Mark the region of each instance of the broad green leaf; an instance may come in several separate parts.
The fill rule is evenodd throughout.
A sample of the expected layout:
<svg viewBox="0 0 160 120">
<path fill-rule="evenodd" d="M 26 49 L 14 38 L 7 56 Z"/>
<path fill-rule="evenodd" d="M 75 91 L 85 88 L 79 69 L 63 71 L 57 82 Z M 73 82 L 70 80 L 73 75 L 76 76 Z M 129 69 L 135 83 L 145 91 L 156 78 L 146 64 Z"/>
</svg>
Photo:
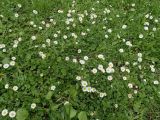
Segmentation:
<svg viewBox="0 0 160 120">
<path fill-rule="evenodd" d="M 77 91 L 75 86 L 71 86 L 70 88 L 70 92 L 69 90 L 70 94 L 69 92 L 70 96 L 74 99 L 76 99 Z"/>
<path fill-rule="evenodd" d="M 51 109 L 52 111 L 56 111 L 60 105 L 61 104 L 51 104 Z"/>
<path fill-rule="evenodd" d="M 136 112 L 140 112 L 141 102 L 139 101 L 137 102 L 135 102 L 133 107 Z"/>
<path fill-rule="evenodd" d="M 67 104 L 66 103 L 65 108 L 67 114 L 70 118 L 70 119 L 76 116 L 77 111 L 70 105 L 72 104 Z"/>
<path fill-rule="evenodd" d="M 17 112 L 16 119 L 19 120 L 26 120 L 29 114 L 27 110 L 23 108 L 20 108 Z"/>
<path fill-rule="evenodd" d="M 2 62 L 4 64 L 9 63 L 9 58 L 7 57 L 3 59 Z"/>
<path fill-rule="evenodd" d="M 78 119 L 81 120 L 87 120 L 87 115 L 85 111 L 81 111 L 78 115 Z"/>
<path fill-rule="evenodd" d="M 70 118 L 72 118 L 76 116 L 77 111 L 71 107 L 70 114 Z"/>
<path fill-rule="evenodd" d="M 53 91 L 49 91 L 45 97 L 47 100 L 50 100 L 53 94 Z"/>
</svg>

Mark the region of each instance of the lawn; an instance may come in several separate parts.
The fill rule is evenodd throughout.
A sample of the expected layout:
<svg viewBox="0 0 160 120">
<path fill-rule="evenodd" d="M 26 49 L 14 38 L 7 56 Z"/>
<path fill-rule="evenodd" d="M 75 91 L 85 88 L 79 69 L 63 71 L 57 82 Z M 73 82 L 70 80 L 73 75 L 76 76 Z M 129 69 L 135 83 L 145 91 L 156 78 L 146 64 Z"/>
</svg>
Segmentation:
<svg viewBox="0 0 160 120">
<path fill-rule="evenodd" d="M 75 1 L 69 0 L 1 0 L 0 3 L 0 114 L 0 120 L 160 120 L 160 12 L 160 0 L 110 0 L 79 0 Z"/>
</svg>

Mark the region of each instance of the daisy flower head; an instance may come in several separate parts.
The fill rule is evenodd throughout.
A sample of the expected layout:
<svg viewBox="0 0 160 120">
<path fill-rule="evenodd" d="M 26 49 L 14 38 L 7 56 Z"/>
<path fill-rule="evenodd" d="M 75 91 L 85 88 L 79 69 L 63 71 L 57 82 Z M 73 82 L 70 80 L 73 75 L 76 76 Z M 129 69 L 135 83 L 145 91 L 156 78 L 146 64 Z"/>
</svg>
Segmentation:
<svg viewBox="0 0 160 120">
<path fill-rule="evenodd" d="M 36 107 L 36 103 L 32 103 L 31 105 L 31 109 L 35 109 Z"/>
<path fill-rule="evenodd" d="M 13 86 L 13 90 L 16 91 L 18 90 L 18 86 Z"/>
<path fill-rule="evenodd" d="M 3 67 L 5 69 L 9 68 L 10 65 L 8 64 L 4 64 Z"/>
<path fill-rule="evenodd" d="M 99 70 L 102 70 L 103 69 L 103 65 L 99 64 L 98 67 Z"/>
<path fill-rule="evenodd" d="M 92 93 L 93 92 L 96 92 L 96 89 L 95 88 L 91 88 Z"/>
<path fill-rule="evenodd" d="M 3 109 L 1 113 L 2 116 L 6 116 L 8 114 L 8 110 L 7 109 Z"/>
<path fill-rule="evenodd" d="M 112 69 L 113 68 L 110 67 L 106 68 L 106 73 L 112 73 Z"/>
<path fill-rule="evenodd" d="M 88 56 L 84 56 L 84 60 L 88 61 L 86 60 L 88 60 Z"/>
<path fill-rule="evenodd" d="M 79 60 L 80 64 L 83 65 L 85 64 L 85 61 L 83 60 Z"/>
<path fill-rule="evenodd" d="M 88 85 L 87 81 L 81 81 L 81 83 L 82 87 L 86 87 Z"/>
<path fill-rule="evenodd" d="M 97 57 L 100 59 L 104 60 L 105 59 L 103 54 L 99 54 Z"/>
<path fill-rule="evenodd" d="M 133 88 L 133 84 L 132 83 L 128 83 L 128 87 L 131 88 Z"/>
<path fill-rule="evenodd" d="M 8 89 L 9 88 L 9 84 L 5 84 L 5 89 Z"/>
<path fill-rule="evenodd" d="M 16 12 L 14 16 L 17 18 L 19 17 L 19 14 L 17 13 Z"/>
<path fill-rule="evenodd" d="M 139 38 L 142 39 L 144 37 L 143 34 L 139 34 Z"/>
<path fill-rule="evenodd" d="M 110 81 L 114 80 L 113 79 L 113 77 L 111 75 L 106 78 Z"/>
<path fill-rule="evenodd" d="M 68 61 L 69 61 L 70 58 L 69 57 L 65 57 L 65 60 Z"/>
<path fill-rule="evenodd" d="M 104 93 L 100 92 L 99 94 L 101 98 L 105 97 L 106 95 L 106 93 Z"/>
<path fill-rule="evenodd" d="M 159 83 L 159 82 L 160 81 L 156 80 L 152 82 L 156 85 L 160 84 Z"/>
<path fill-rule="evenodd" d="M 82 87 L 83 92 L 86 92 L 87 90 L 87 88 L 86 87 Z"/>
<path fill-rule="evenodd" d="M 86 87 L 87 92 L 92 92 L 92 88 L 90 87 Z"/>
<path fill-rule="evenodd" d="M 138 57 L 142 57 L 142 53 L 138 53 L 137 55 Z"/>
<path fill-rule="evenodd" d="M 36 40 L 36 36 L 31 36 L 31 38 L 32 40 Z"/>
<path fill-rule="evenodd" d="M 128 94 L 128 98 L 132 98 L 132 94 Z"/>
<path fill-rule="evenodd" d="M 37 10 L 33 10 L 33 12 L 36 16 L 38 13 L 38 11 Z"/>
<path fill-rule="evenodd" d="M 21 4 L 17 4 L 17 5 L 20 9 L 22 6 Z"/>
<path fill-rule="evenodd" d="M 50 89 L 53 91 L 56 89 L 56 86 L 52 85 Z"/>
<path fill-rule="evenodd" d="M 98 73 L 97 72 L 97 69 L 95 68 L 94 68 L 90 71 L 94 74 Z"/>
<path fill-rule="evenodd" d="M 16 116 L 16 112 L 14 111 L 10 111 L 9 113 L 9 117 L 12 118 L 14 118 Z"/>
<path fill-rule="evenodd" d="M 81 80 L 81 77 L 80 76 L 76 76 L 76 80 L 79 80 L 77 81 Z"/>
<path fill-rule="evenodd" d="M 10 61 L 10 66 L 14 66 L 15 65 L 15 61 Z"/>
<path fill-rule="evenodd" d="M 126 29 L 127 27 L 127 25 L 123 25 L 122 28 L 122 29 Z"/>
</svg>

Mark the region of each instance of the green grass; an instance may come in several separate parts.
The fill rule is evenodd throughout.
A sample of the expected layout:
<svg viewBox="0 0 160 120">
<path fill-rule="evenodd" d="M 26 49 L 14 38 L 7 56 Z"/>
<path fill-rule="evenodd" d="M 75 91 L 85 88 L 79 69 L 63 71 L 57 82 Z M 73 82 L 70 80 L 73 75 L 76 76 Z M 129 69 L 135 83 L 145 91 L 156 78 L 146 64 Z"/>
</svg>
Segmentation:
<svg viewBox="0 0 160 120">
<path fill-rule="evenodd" d="M 21 120 L 97 120 L 160 120 L 160 66 L 160 21 L 159 17 L 160 10 L 159 6 L 160 0 L 134 0 L 99 0 L 99 2 L 92 0 L 80 0 L 76 1 L 74 7 L 71 0 L 4 0 L 0 2 L 0 92 L 0 120 L 8 120 L 12 119 Z M 88 83 L 87 87 L 95 88 L 97 92 L 84 92 L 85 87 L 80 83 L 84 81 Z M 100 72 L 107 69 L 109 62 L 113 67 L 114 73 Z M 142 53 L 142 62 L 138 62 L 138 53 Z M 75 19 L 68 25 L 66 23 L 67 18 Z M 148 30 L 144 30 L 144 23 L 149 22 Z M 74 10 L 70 17 L 67 17 L 68 10 Z M 79 17 L 84 15 L 83 22 L 80 24 Z M 97 68 L 97 74 L 92 73 L 93 68 Z M 123 66 L 128 71 L 122 72 L 121 69 Z M 133 46 L 125 45 L 128 40 Z M 127 29 L 122 29 L 122 25 L 127 25 Z M 11 111 L 15 111 L 17 115 L 11 115 Z M 98 69 L 98 65 L 103 65 L 104 68 Z M 16 42 L 21 39 L 18 43 L 18 46 L 14 48 Z M 122 53 L 118 52 L 121 48 L 125 51 Z M 108 76 L 112 76 L 113 80 L 108 80 Z M 111 12 L 104 14 L 105 9 Z M 36 104 L 36 107 L 31 106 L 32 102 Z M 107 32 L 109 28 L 113 31 L 111 33 Z M 143 38 L 139 38 L 139 34 L 143 34 Z M 32 36 L 36 36 L 36 40 L 31 39 Z M 46 43 L 46 39 L 50 39 L 50 43 Z M 51 86 L 55 86 L 55 90 L 51 90 Z M 4 109 L 7 109 L 8 113 L 4 114 Z M 58 10 L 63 10 L 63 13 L 58 13 Z M 33 10 L 39 11 L 34 15 Z M 18 13 L 19 17 L 15 17 L 15 13 Z M 77 76 L 81 77 L 81 80 L 77 80 Z M 149 13 L 149 18 L 144 17 Z M 38 52 L 43 52 L 42 57 Z M 63 37 L 67 34 L 67 40 Z M 98 58 L 99 55 L 103 55 L 102 58 Z M 89 59 L 84 60 L 85 55 Z M 128 80 L 122 80 L 125 76 Z M 130 99 L 128 94 L 133 96 Z M 18 7 L 19 3 L 23 7 Z M 33 26 L 29 23 L 33 21 Z M 43 20 L 46 24 L 41 24 Z M 14 56 L 17 60 L 12 60 Z M 17 91 L 14 86 L 18 87 Z M 49 23 L 50 27 L 46 27 Z M 82 32 L 86 34 L 82 36 Z M 108 34 L 108 38 L 104 37 Z M 151 69 L 151 65 L 155 66 Z M 99 96 L 103 94 L 107 96 Z M 92 16 L 96 18 L 91 19 Z M 129 64 L 125 65 L 127 61 Z M 156 85 L 154 82 L 158 82 Z M 130 89 L 128 85 L 131 85 Z"/>
</svg>

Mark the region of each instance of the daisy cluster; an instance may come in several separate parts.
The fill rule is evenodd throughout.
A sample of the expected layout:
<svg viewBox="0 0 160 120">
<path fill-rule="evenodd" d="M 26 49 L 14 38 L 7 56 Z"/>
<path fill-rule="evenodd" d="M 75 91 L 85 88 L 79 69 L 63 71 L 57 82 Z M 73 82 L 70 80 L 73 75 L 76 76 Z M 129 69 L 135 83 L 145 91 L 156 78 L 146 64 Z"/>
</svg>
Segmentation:
<svg viewBox="0 0 160 120">
<path fill-rule="evenodd" d="M 109 4 L 105 6 L 99 1 L 92 2 L 95 3 L 87 8 L 79 8 L 79 2 L 73 0 L 68 8 L 65 9 L 61 8 L 51 10 L 49 15 L 44 17 L 41 16 L 43 12 L 37 8 L 29 11 L 29 13 L 25 13 L 25 6 L 19 3 L 11 11 L 11 15 L 0 15 L 0 26 L 3 26 L 2 32 L 0 31 L 0 53 L 0 79 L 2 91 L 0 93 L 2 98 L 0 107 L 2 119 L 6 116 L 13 118 L 17 116 L 19 117 L 19 108 L 24 108 L 28 111 L 34 114 L 39 110 L 48 113 L 50 108 L 53 110 L 58 108 L 63 103 L 68 104 L 77 98 L 82 96 L 91 98 L 110 101 L 110 99 L 113 94 L 117 94 L 118 100 L 112 104 L 114 108 L 118 109 L 119 105 L 118 103 L 123 97 L 130 101 L 138 98 L 139 94 L 148 94 L 147 88 L 154 88 L 156 94 L 159 93 L 159 81 L 160 81 L 158 65 L 159 59 L 150 57 L 156 43 L 149 45 L 145 43 L 148 42 L 158 36 L 159 28 L 159 18 L 151 12 L 140 15 L 136 18 L 132 17 L 137 14 L 137 8 L 135 3 L 128 4 L 128 13 L 125 10 L 121 11 L 117 11 L 116 7 Z M 138 20 L 140 20 L 139 28 L 133 28 L 133 27 Z M 90 116 L 95 116 L 96 112 L 92 111 Z M 132 15 L 126 20 L 127 14 Z M 39 119 L 45 119 L 41 115 Z M 54 103 L 59 105 L 53 107 Z M 149 48 L 151 52 L 147 53 Z M 13 106 L 11 108 L 9 104 Z M 73 95 L 68 95 L 70 93 Z"/>
</svg>

